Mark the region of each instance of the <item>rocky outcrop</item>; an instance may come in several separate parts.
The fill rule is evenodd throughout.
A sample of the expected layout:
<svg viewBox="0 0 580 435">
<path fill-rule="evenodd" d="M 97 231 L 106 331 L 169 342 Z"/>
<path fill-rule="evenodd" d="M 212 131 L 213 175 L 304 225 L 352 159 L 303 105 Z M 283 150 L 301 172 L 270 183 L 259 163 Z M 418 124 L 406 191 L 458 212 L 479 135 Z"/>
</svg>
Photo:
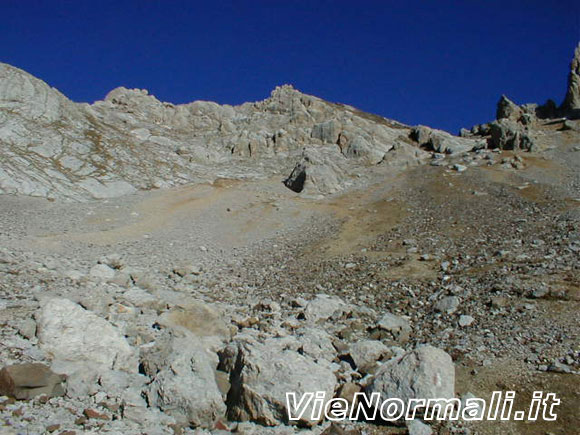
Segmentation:
<svg viewBox="0 0 580 435">
<path fill-rule="evenodd" d="M 490 124 L 490 147 L 508 150 L 519 150 L 532 151 L 534 147 L 534 142 L 529 133 L 524 127 L 517 123 L 508 119 L 501 119 Z"/>
<path fill-rule="evenodd" d="M 473 126 L 470 131 L 462 129 L 462 137 L 468 137 L 479 136 L 487 138 L 487 147 L 495 149 L 533 151 L 536 145 L 532 135 L 532 129 L 537 123 L 539 119 L 555 115 L 554 108 L 548 103 L 542 107 L 535 104 L 518 105 L 503 94 L 497 104 L 496 116 L 496 120 L 490 123 Z"/>
<path fill-rule="evenodd" d="M 573 118 L 580 117 L 580 42 L 575 50 L 574 56 L 570 65 L 570 71 L 568 77 L 568 84 L 565 98 L 560 108 L 561 112 L 566 116 L 573 117 Z"/>
<path fill-rule="evenodd" d="M 503 94 L 497 104 L 496 117 L 497 120 L 504 119 L 508 119 L 514 121 L 519 121 L 523 114 L 522 108 L 515 103 L 504 95 Z"/>
<path fill-rule="evenodd" d="M 333 153 L 332 150 L 328 150 L 313 148 L 308 148 L 304 150 L 300 159 L 284 183 L 287 187 L 295 192 L 299 193 L 303 192 L 310 195 L 324 195 L 339 192 L 351 184 L 350 177 L 345 169 L 346 163 L 346 159 L 339 154 Z"/>
<path fill-rule="evenodd" d="M 334 169 L 324 169 L 346 158 L 348 172 L 361 165 L 373 165 L 383 161 L 387 152 L 408 135 L 405 126 L 346 106 L 328 103 L 318 98 L 303 94 L 287 85 L 276 88 L 266 100 L 234 106 L 202 101 L 179 105 L 159 101 L 145 90 L 120 87 L 110 92 L 104 99 L 91 105 L 74 103 L 42 81 L 14 67 L 0 63 L 0 142 L 3 152 L 0 168 L 0 193 L 20 194 L 73 200 L 100 199 L 125 195 L 139 190 L 161 188 L 188 183 L 211 182 L 218 176 L 230 178 L 250 178 L 276 174 L 281 175 L 289 163 L 296 163 L 304 148 L 318 149 L 334 163 L 317 163 L 311 170 L 321 188 L 315 189 L 324 194 L 342 189 L 347 184 L 333 181 L 322 182 Z"/>
<path fill-rule="evenodd" d="M 532 151 L 536 146 L 536 141 L 532 138 L 531 130 L 536 127 L 541 120 L 552 119 L 560 117 L 575 118 L 580 118 L 580 43 L 575 51 L 570 67 L 566 97 L 559 108 L 553 100 L 549 99 L 542 105 L 532 103 L 519 105 L 503 94 L 497 104 L 496 115 L 496 120 L 490 123 L 473 126 L 470 130 L 461 129 L 461 136 L 467 138 L 481 136 L 488 138 L 488 145 L 492 148 Z M 416 128 L 412 133 L 416 141 L 419 136 L 422 142 L 427 143 L 426 131 L 422 131 L 420 136 Z"/>
<path fill-rule="evenodd" d="M 424 126 L 417 126 L 412 129 L 410 133 L 410 138 L 420 146 L 434 152 L 448 154 L 461 154 L 469 152 L 480 145 L 477 140 L 470 138 L 464 138 L 455 136 L 443 131 L 434 129 Z"/>
</svg>

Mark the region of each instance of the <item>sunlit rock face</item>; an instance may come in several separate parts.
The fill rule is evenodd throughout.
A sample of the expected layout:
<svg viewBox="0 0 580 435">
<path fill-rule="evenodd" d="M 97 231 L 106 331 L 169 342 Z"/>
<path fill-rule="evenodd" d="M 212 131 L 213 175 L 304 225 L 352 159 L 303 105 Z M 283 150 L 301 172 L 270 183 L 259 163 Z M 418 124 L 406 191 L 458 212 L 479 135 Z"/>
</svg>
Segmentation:
<svg viewBox="0 0 580 435">
<path fill-rule="evenodd" d="M 0 142 L 2 149 L 0 164 L 0 193 L 29 195 L 56 199 L 81 200 L 117 197 L 141 190 L 191 183 L 212 181 L 217 177 L 248 179 L 276 175 L 287 178 L 295 165 L 302 161 L 304 149 L 319 149 L 332 173 L 336 167 L 342 170 L 325 176 L 337 180 L 329 184 L 314 177 L 302 187 L 306 192 L 323 194 L 340 191 L 350 184 L 349 179 L 355 168 L 375 165 L 390 158 L 389 151 L 396 147 L 414 148 L 407 139 L 410 130 L 404 125 L 342 105 L 329 103 L 318 98 L 303 94 L 288 85 L 278 87 L 263 101 L 232 106 L 202 101 L 179 105 L 159 101 L 145 90 L 120 88 L 113 89 L 104 99 L 93 104 L 75 103 L 42 81 L 21 70 L 5 64 L 0 64 Z M 410 161 L 417 158 L 413 152 L 408 152 Z"/>
</svg>

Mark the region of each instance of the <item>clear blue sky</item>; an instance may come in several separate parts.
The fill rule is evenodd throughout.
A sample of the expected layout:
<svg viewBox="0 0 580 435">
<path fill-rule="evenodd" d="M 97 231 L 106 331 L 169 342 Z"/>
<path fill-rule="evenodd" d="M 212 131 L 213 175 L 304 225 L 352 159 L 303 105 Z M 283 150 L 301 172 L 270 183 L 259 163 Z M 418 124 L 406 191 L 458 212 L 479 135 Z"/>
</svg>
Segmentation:
<svg viewBox="0 0 580 435">
<path fill-rule="evenodd" d="M 569 62 L 580 37 L 580 1 L 510 1 L 388 1 L 291 1 L 217 1 L 162 1 L 86 0 L 60 1 L 0 0 L 0 61 L 25 69 L 63 92 L 74 101 L 95 102 L 116 86 L 145 88 L 162 100 L 179 103 L 201 99 L 233 104 L 264 99 L 276 85 L 290 83 L 303 92 L 344 103 L 410 124 L 424 124 L 452 131 L 493 119 L 498 98 L 503 92 L 519 103 L 542 102 L 551 97 L 559 104 L 564 96 Z"/>
</svg>

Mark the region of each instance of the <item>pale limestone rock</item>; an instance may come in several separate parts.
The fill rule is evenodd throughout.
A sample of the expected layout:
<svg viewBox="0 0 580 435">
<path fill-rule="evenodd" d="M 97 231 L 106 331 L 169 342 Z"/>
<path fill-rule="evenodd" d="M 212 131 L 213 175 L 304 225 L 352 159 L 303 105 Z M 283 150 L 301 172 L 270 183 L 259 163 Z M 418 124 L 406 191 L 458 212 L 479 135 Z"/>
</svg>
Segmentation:
<svg viewBox="0 0 580 435">
<path fill-rule="evenodd" d="M 70 300 L 54 298 L 43 301 L 42 306 L 36 315 L 37 325 L 37 335 L 41 349 L 53 356 L 53 364 L 59 367 L 65 375 L 71 373 L 80 367 L 92 367 L 96 372 L 114 369 L 133 373 L 137 371 L 137 359 L 135 353 L 119 330 L 104 319 L 85 309 Z"/>
<path fill-rule="evenodd" d="M 366 390 L 367 394 L 380 393 L 382 400 L 393 398 L 401 399 L 405 403 L 411 398 L 433 399 L 449 399 L 454 398 L 455 390 L 455 368 L 451 357 L 442 350 L 431 346 L 421 346 L 416 349 L 406 353 L 383 364 Z"/>
<path fill-rule="evenodd" d="M 308 320 L 314 322 L 321 320 L 326 320 L 335 314 L 341 315 L 347 308 L 347 307 L 344 301 L 337 297 L 324 294 L 319 294 L 307 304 L 304 310 L 304 317 Z"/>
<path fill-rule="evenodd" d="M 389 347 L 388 347 L 378 340 L 362 340 L 354 343 L 349 346 L 349 354 L 354 362 L 358 371 L 362 373 L 367 373 L 372 369 L 373 369 L 377 362 L 381 360 L 385 357 L 389 357 L 392 353 Z"/>
<path fill-rule="evenodd" d="M 267 344 L 249 343 L 241 344 L 237 356 L 231 375 L 232 385 L 228 398 L 229 405 L 228 412 L 229 418 L 244 421 L 251 421 L 270 426 L 275 426 L 288 420 L 288 412 L 286 398 L 286 392 L 296 392 L 298 401 L 304 392 L 322 391 L 326 393 L 324 403 L 333 397 L 336 383 L 336 378 L 331 369 L 324 364 L 318 364 L 309 357 L 302 355 L 291 349 L 285 348 L 283 340 L 270 339 Z M 309 420 L 313 404 L 311 403 L 306 409 L 306 419 L 300 423 L 311 427 L 319 422 Z"/>
<path fill-rule="evenodd" d="M 216 381 L 215 364 L 200 340 L 191 334 L 186 334 L 181 337 L 166 335 L 161 339 L 143 356 L 145 369 L 149 375 L 153 377 L 153 381 L 146 390 L 147 399 L 150 406 L 157 407 L 167 414 L 173 416 L 179 423 L 201 427 L 212 428 L 215 421 L 223 417 L 226 411 L 226 407 Z"/>
</svg>

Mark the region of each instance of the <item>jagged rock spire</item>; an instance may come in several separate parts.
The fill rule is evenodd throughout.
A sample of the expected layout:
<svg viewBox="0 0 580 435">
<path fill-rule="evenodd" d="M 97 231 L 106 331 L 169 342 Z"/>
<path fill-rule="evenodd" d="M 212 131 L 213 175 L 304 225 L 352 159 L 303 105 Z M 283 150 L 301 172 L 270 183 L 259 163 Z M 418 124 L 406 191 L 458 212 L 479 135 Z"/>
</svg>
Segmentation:
<svg viewBox="0 0 580 435">
<path fill-rule="evenodd" d="M 574 56 L 570 65 L 570 70 L 568 78 L 568 86 L 566 96 L 561 107 L 562 112 L 566 114 L 580 114 L 580 42 L 575 50 Z"/>
</svg>

